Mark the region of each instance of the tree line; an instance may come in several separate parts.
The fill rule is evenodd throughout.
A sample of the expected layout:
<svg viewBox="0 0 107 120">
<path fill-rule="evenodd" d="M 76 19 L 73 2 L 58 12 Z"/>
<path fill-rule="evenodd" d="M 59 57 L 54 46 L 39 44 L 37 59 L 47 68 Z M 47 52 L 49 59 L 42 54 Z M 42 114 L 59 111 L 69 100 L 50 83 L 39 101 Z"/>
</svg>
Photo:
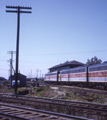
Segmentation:
<svg viewBox="0 0 107 120">
<path fill-rule="evenodd" d="M 88 66 L 96 64 L 101 64 L 102 62 L 102 60 L 97 58 L 96 56 L 94 57 L 90 58 L 92 59 L 87 59 L 86 65 Z"/>
</svg>

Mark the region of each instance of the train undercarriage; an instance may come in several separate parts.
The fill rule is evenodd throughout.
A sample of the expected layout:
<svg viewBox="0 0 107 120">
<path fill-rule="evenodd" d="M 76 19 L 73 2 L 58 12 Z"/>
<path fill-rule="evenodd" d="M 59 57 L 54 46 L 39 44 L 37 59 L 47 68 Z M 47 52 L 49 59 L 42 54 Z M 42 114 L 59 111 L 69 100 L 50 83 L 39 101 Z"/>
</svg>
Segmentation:
<svg viewBox="0 0 107 120">
<path fill-rule="evenodd" d="M 107 83 L 101 82 L 97 83 L 99 82 L 88 82 L 90 83 L 84 82 L 69 82 L 61 81 L 63 82 L 51 81 L 44 81 L 48 84 L 57 85 L 63 85 L 74 86 L 88 88 L 96 89 L 103 90 L 107 90 Z"/>
</svg>

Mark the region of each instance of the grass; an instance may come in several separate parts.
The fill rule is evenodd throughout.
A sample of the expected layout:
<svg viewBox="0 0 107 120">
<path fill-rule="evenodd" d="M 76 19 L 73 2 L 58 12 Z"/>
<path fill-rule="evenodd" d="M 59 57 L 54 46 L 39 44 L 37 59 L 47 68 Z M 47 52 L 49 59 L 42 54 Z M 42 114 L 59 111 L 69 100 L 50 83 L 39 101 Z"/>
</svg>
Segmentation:
<svg viewBox="0 0 107 120">
<path fill-rule="evenodd" d="M 14 93 L 14 89 L 1 88 L 0 89 L 0 93 Z"/>
<path fill-rule="evenodd" d="M 65 99 L 77 101 L 89 102 L 98 103 L 105 103 L 105 98 L 107 98 L 107 95 L 103 95 L 101 94 L 88 92 L 83 90 L 79 91 L 80 90 L 75 90 L 67 88 L 59 88 L 59 90 L 65 92 L 66 95 L 65 96 L 61 96 Z M 62 97 L 60 96 L 56 97 L 58 98 Z"/>
<path fill-rule="evenodd" d="M 18 88 L 18 91 L 22 91 L 29 90 L 29 94 L 26 95 L 33 96 L 44 97 L 58 99 L 64 99 L 76 101 L 90 102 L 97 103 L 105 103 L 105 98 L 107 98 L 107 95 L 106 95 L 95 93 L 88 92 L 84 90 L 75 90 L 67 88 L 59 88 L 56 90 L 53 89 L 49 86 L 45 86 L 47 87 L 40 87 L 36 88 L 30 87 Z M 14 89 L 13 88 L 9 89 L 9 88 L 2 87 L 1 89 L 0 87 L 0 93 L 14 93 Z M 58 94 L 60 93 L 65 93 L 63 94 Z"/>
<path fill-rule="evenodd" d="M 40 88 L 36 88 L 34 94 L 36 95 L 34 96 L 42 97 L 46 97 L 51 98 L 55 96 L 55 92 L 53 91 L 54 90 L 49 87 L 38 87 Z"/>
</svg>

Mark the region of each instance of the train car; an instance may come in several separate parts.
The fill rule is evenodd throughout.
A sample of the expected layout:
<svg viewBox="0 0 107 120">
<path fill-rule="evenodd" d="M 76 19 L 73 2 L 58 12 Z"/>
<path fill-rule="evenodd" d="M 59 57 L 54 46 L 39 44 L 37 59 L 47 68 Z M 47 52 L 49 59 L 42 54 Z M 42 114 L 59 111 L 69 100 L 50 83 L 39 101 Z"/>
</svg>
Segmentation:
<svg viewBox="0 0 107 120">
<path fill-rule="evenodd" d="M 60 73 L 60 81 L 58 81 L 64 84 L 73 85 L 82 86 L 87 85 L 87 81 L 88 83 L 87 78 L 87 67 L 86 67 L 80 66 L 82 67 L 71 68 L 73 69 L 62 70 Z"/>
<path fill-rule="evenodd" d="M 69 69 L 64 69 L 66 70 L 61 70 L 60 72 L 59 79 L 58 80 L 59 84 L 68 84 L 68 81 Z"/>
<path fill-rule="evenodd" d="M 89 82 L 89 86 L 93 87 L 94 88 L 103 89 L 107 89 L 107 63 L 101 63 L 103 64 L 98 64 L 89 66 L 88 69 Z"/>
<path fill-rule="evenodd" d="M 45 74 L 45 82 L 47 83 L 51 83 L 56 84 L 58 80 L 58 76 L 59 78 L 58 73 L 59 72 L 51 72 L 53 73 L 49 73 Z"/>
<path fill-rule="evenodd" d="M 101 63 L 103 64 L 99 64 L 88 66 L 90 67 L 84 66 L 77 67 L 75 68 L 62 70 L 59 72 L 55 71 L 57 72 L 50 73 L 52 72 L 46 74 L 45 77 L 45 81 L 48 83 L 57 84 L 70 85 L 81 86 L 93 88 L 102 89 L 107 90 L 107 63 Z"/>
</svg>

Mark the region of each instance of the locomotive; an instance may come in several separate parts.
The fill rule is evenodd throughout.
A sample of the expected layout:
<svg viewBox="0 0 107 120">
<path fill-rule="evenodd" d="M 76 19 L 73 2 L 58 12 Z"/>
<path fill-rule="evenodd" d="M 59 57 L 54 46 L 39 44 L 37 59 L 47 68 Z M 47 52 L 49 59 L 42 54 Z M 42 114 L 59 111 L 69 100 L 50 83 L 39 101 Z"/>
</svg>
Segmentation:
<svg viewBox="0 0 107 120">
<path fill-rule="evenodd" d="M 54 72 L 50 72 L 46 74 L 45 75 L 45 82 L 48 83 L 55 84 L 66 85 L 77 86 L 84 87 L 95 88 L 100 89 L 107 90 L 107 63 L 101 63 L 103 64 L 98 64 L 87 66 L 81 66 L 74 68 L 66 69 L 59 71 Z"/>
</svg>

